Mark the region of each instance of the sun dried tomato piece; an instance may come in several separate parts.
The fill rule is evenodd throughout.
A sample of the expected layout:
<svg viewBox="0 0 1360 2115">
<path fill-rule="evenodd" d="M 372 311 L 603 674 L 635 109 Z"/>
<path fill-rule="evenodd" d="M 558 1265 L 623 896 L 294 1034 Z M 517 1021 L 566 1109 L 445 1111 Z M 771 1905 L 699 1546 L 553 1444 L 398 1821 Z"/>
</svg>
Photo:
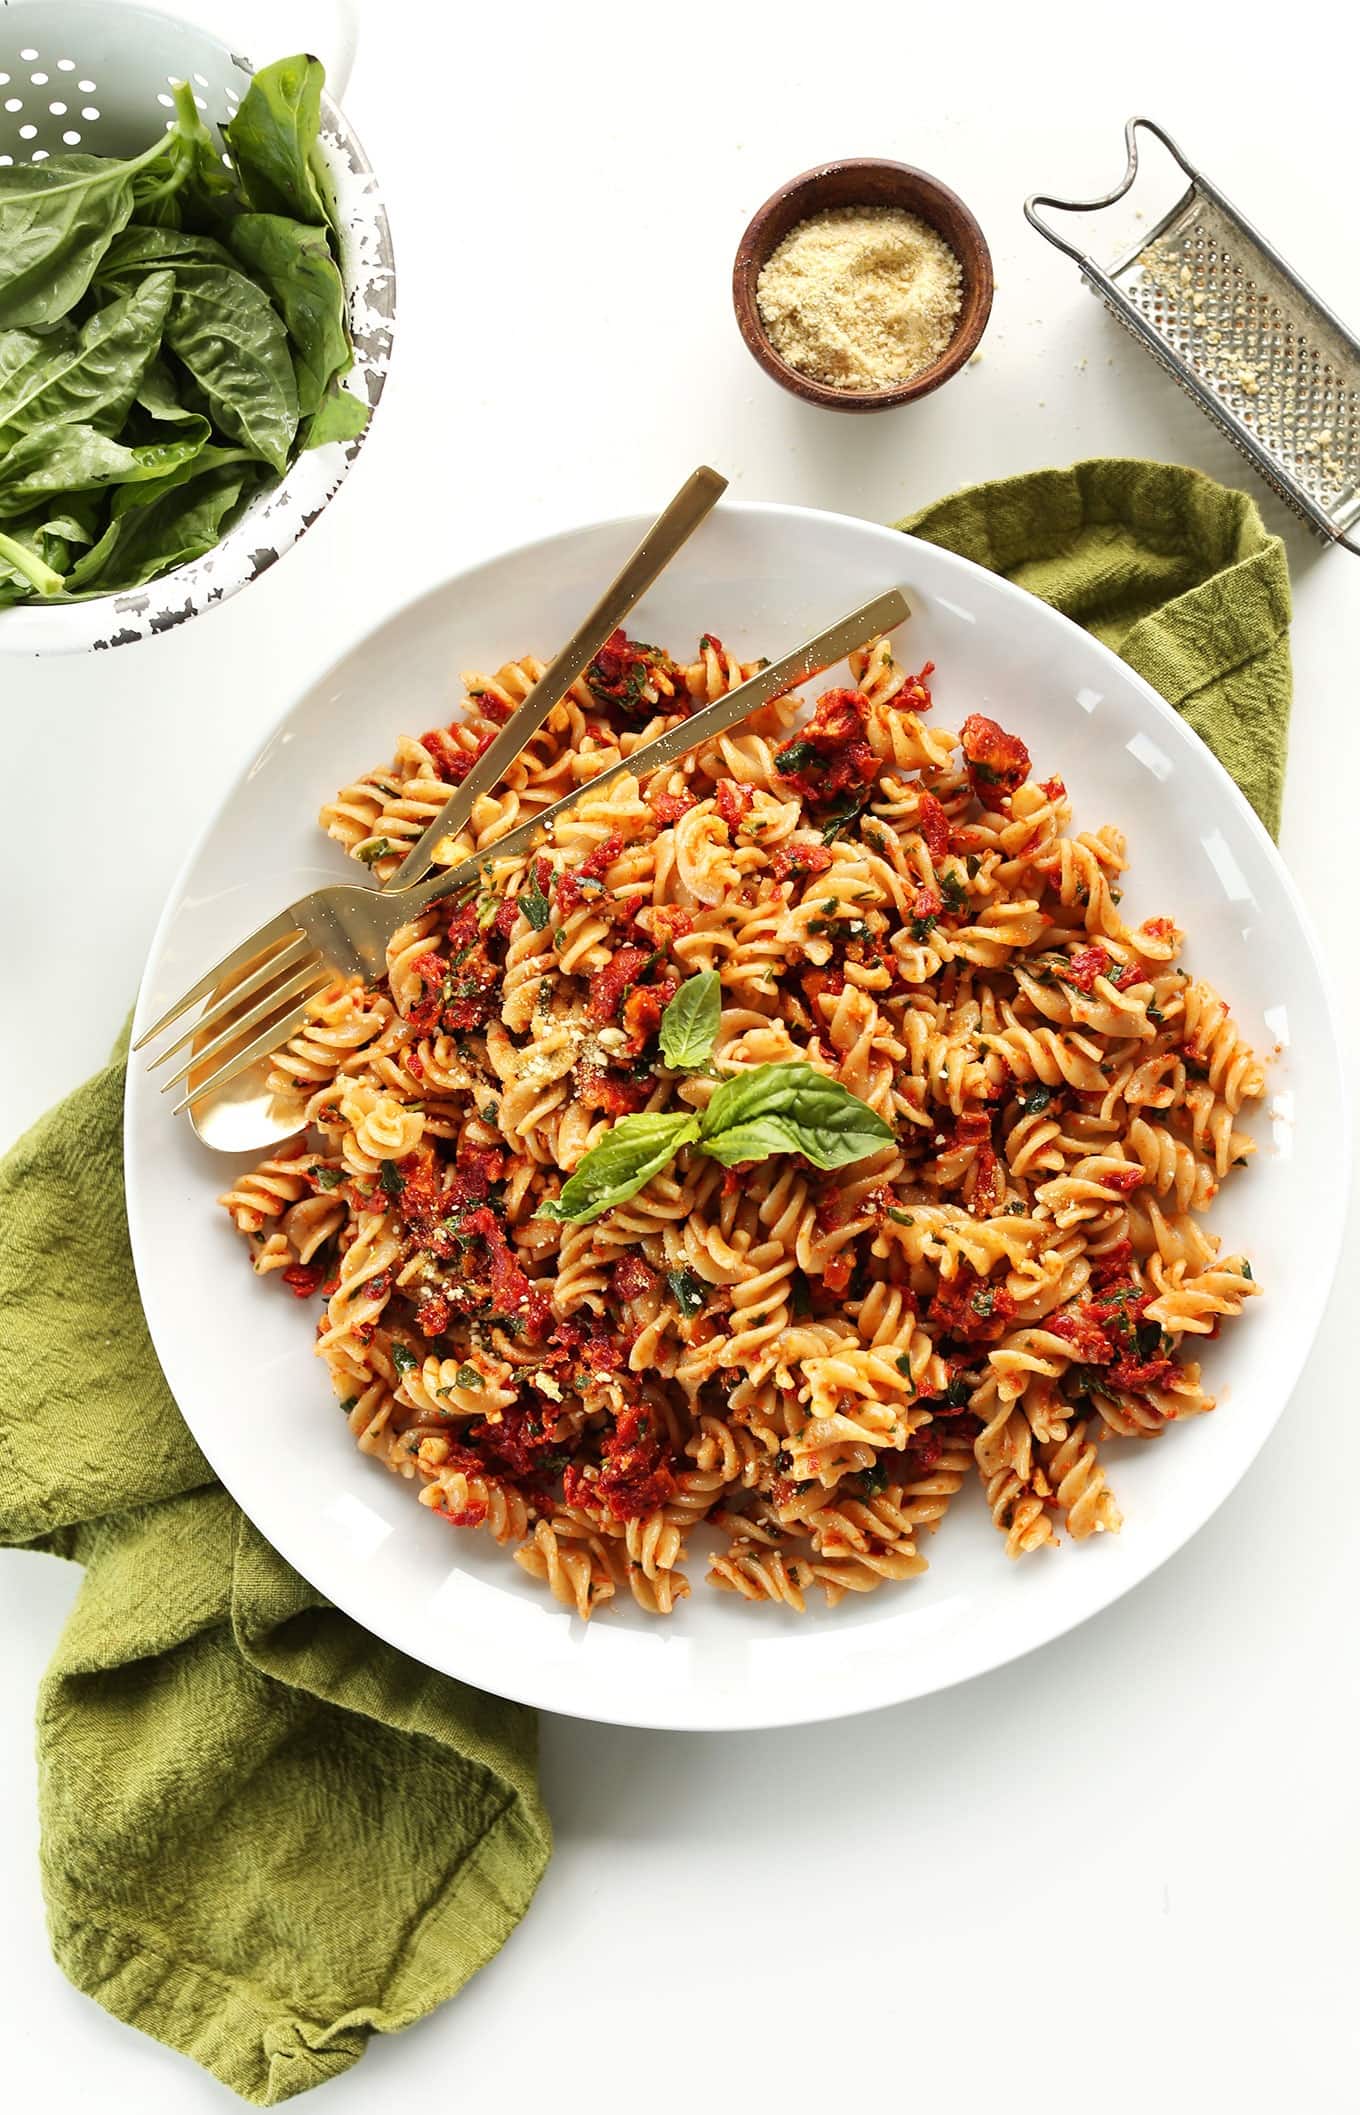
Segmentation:
<svg viewBox="0 0 1360 2115">
<path fill-rule="evenodd" d="M 438 775 L 442 782 L 455 785 L 462 783 L 474 766 L 496 737 L 490 732 L 478 737 L 474 745 L 464 749 L 452 738 L 458 723 L 449 729 L 436 728 L 428 731 L 420 737 L 421 744 L 429 753 L 435 763 Z"/>
<path fill-rule="evenodd" d="M 1175 1361 L 1168 1357 L 1158 1357 L 1146 1360 L 1125 1359 L 1117 1362 L 1109 1368 L 1109 1378 L 1112 1385 L 1129 1393 L 1140 1393 L 1149 1388 L 1166 1387 L 1173 1381 L 1177 1370 Z"/>
<path fill-rule="evenodd" d="M 813 969 L 803 972 L 799 979 L 800 986 L 810 1007 L 815 1008 L 819 999 L 826 994 L 837 998 L 846 989 L 846 976 L 840 968 L 832 966 L 824 969 Z"/>
<path fill-rule="evenodd" d="M 735 835 L 741 823 L 750 812 L 753 804 L 753 795 L 751 789 L 731 779 L 724 779 L 718 784 L 715 795 L 715 809 L 731 834 Z"/>
<path fill-rule="evenodd" d="M 637 986 L 625 997 L 621 1020 L 630 1037 L 624 1053 L 632 1057 L 639 1056 L 652 1036 L 658 1031 L 662 1014 L 679 989 L 679 980 L 673 977 L 664 977 L 654 984 Z"/>
<path fill-rule="evenodd" d="M 838 1296 L 844 1294 L 848 1288 L 852 1273 L 852 1257 L 847 1251 L 843 1250 L 827 1262 L 821 1274 L 822 1284 L 827 1291 Z"/>
<path fill-rule="evenodd" d="M 430 1287 L 423 1293 L 416 1308 L 415 1321 L 420 1333 L 428 1338 L 441 1336 L 447 1328 L 452 1314 L 451 1303 L 446 1295 Z"/>
<path fill-rule="evenodd" d="M 650 1078 L 636 1079 L 624 1073 L 585 1064 L 577 1073 L 577 1098 L 585 1111 L 599 1110 L 614 1119 L 636 1112 L 645 1105 L 656 1083 Z"/>
<path fill-rule="evenodd" d="M 641 1517 L 665 1503 L 675 1490 L 675 1476 L 664 1455 L 665 1443 L 650 1405 L 643 1403 L 625 1408 L 617 1417 L 613 1431 L 604 1439 L 599 1474 L 592 1487 L 597 1501 L 603 1503 L 613 1520 L 624 1520 Z"/>
<path fill-rule="evenodd" d="M 602 841 L 581 863 L 577 871 L 583 879 L 603 879 L 608 870 L 621 855 L 624 849 L 624 842 L 621 836 L 613 833 Z"/>
<path fill-rule="evenodd" d="M 970 1266 L 963 1265 L 952 1280 L 942 1280 L 930 1300 L 929 1319 L 941 1332 L 969 1343 L 994 1341 L 1001 1336 L 1015 1314 L 1015 1301 L 1004 1287 L 979 1278 Z"/>
<path fill-rule="evenodd" d="M 295 1264 L 285 1269 L 280 1276 L 294 1296 L 300 1299 L 309 1297 L 318 1290 L 325 1274 L 323 1266 Z"/>
<path fill-rule="evenodd" d="M 1106 1334 L 1085 1307 L 1078 1307 L 1068 1311 L 1047 1317 L 1041 1326 L 1048 1332 L 1070 1343 L 1076 1360 L 1086 1364 L 1107 1364 L 1113 1356 L 1114 1348 Z"/>
<path fill-rule="evenodd" d="M 662 650 L 639 641 L 630 641 L 620 627 L 609 636 L 586 671 L 585 680 L 592 694 L 603 704 L 618 712 L 625 720 L 636 722 L 651 717 L 657 710 L 688 711 L 688 696 L 676 666 Z M 657 677 L 663 677 L 675 695 L 662 697 Z"/>
<path fill-rule="evenodd" d="M 817 703 L 812 719 L 775 753 L 774 761 L 777 774 L 807 800 L 825 802 L 852 788 L 858 790 L 875 779 L 879 763 L 863 735 L 867 706 L 861 693 L 850 688 L 825 692 Z"/>
<path fill-rule="evenodd" d="M 636 982 L 652 958 L 651 950 L 640 946 L 625 945 L 618 948 L 604 968 L 592 978 L 588 1010 L 590 1019 L 598 1025 L 612 1021 L 620 1009 L 627 988 Z"/>
<path fill-rule="evenodd" d="M 654 906 L 651 912 L 651 923 L 652 937 L 660 944 L 688 935 L 694 928 L 694 918 L 691 912 L 678 905 L 663 904 Z"/>
<path fill-rule="evenodd" d="M 970 782 L 981 804 L 991 810 L 1000 810 L 1029 775 L 1031 758 L 1023 741 L 1007 732 L 995 721 L 983 715 L 973 714 L 964 721 L 961 736 Z"/>
<path fill-rule="evenodd" d="M 951 828 L 948 816 L 938 799 L 926 790 L 920 794 L 916 827 L 934 861 L 938 861 L 948 854 L 951 848 Z"/>
<path fill-rule="evenodd" d="M 1063 981 L 1071 984 L 1084 994 L 1090 996 L 1097 977 L 1107 977 L 1112 965 L 1112 959 L 1103 947 L 1097 945 L 1077 950 L 1070 955 L 1060 973 Z"/>
<path fill-rule="evenodd" d="M 651 804 L 658 827 L 670 827 L 698 804 L 695 796 L 689 793 L 672 794 L 662 793 L 653 797 Z"/>
<path fill-rule="evenodd" d="M 611 1273 L 611 1290 L 616 1298 L 627 1302 L 642 1297 L 655 1288 L 657 1281 L 656 1274 L 641 1255 L 631 1250 L 615 1264 Z"/>
<path fill-rule="evenodd" d="M 535 1399 L 505 1406 L 496 1422 L 480 1421 L 470 1427 L 469 1436 L 489 1459 L 495 1476 L 507 1481 L 506 1469 L 521 1486 L 542 1487 L 547 1471 L 542 1456 L 557 1451 L 557 1441 L 545 1418 L 543 1406 Z M 477 1464 L 484 1474 L 489 1463 L 483 1457 Z"/>
<path fill-rule="evenodd" d="M 1132 1244 L 1127 1238 L 1117 1243 L 1092 1265 L 1091 1283 L 1093 1290 L 1106 1291 L 1131 1282 L 1130 1273 L 1133 1257 Z"/>
<path fill-rule="evenodd" d="M 776 882 L 807 876 L 816 876 L 828 870 L 833 864 L 834 856 L 829 847 L 820 844 L 797 841 L 777 847 L 771 861 L 771 872 Z"/>
</svg>

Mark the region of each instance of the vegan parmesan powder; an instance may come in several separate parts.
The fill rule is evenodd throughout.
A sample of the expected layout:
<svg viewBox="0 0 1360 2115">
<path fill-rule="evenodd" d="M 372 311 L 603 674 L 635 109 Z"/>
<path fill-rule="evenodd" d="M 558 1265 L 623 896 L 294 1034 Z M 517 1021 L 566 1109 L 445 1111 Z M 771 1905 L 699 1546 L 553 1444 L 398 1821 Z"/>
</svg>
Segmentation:
<svg viewBox="0 0 1360 2115">
<path fill-rule="evenodd" d="M 817 382 L 848 391 L 873 391 L 909 380 L 939 359 L 952 339 L 961 308 L 962 269 L 956 255 L 935 229 L 904 209 L 891 206 L 848 206 L 826 210 L 798 224 L 773 250 L 757 281 L 757 308 L 774 349 L 787 364 Z"/>
</svg>

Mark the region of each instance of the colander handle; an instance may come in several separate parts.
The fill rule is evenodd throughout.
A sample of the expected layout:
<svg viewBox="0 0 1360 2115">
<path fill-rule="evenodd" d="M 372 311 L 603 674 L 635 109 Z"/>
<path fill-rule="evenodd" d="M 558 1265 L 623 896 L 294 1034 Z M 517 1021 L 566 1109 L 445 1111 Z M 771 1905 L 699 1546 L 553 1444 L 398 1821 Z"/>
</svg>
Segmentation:
<svg viewBox="0 0 1360 2115">
<path fill-rule="evenodd" d="M 359 34 L 359 0 L 164 0 L 168 10 L 209 33 L 257 67 L 294 52 L 307 51 L 319 58 L 325 67 L 327 91 L 335 102 L 342 101 L 352 72 Z"/>
</svg>

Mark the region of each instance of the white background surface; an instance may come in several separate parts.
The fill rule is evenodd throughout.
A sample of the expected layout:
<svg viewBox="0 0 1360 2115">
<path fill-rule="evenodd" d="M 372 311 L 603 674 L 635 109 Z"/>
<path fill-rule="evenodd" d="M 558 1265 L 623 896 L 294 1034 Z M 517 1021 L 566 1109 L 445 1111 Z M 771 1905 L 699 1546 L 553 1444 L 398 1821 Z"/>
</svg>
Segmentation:
<svg viewBox="0 0 1360 2115">
<path fill-rule="evenodd" d="M 1121 123 L 1135 109 L 1157 116 L 1345 316 L 1360 317 L 1349 131 L 1335 122 L 1344 53 L 1293 37 L 1279 7 L 971 5 L 922 16 L 889 0 L 857 5 L 506 6 L 478 11 L 371 0 L 348 108 L 387 188 L 400 268 L 398 353 L 376 430 L 338 502 L 298 549 L 230 606 L 159 642 L 75 663 L 0 664 L 8 849 L 1 949 L 0 1128 L 8 1137 L 101 1061 L 127 1009 L 164 890 L 223 787 L 304 681 L 405 596 L 483 554 L 574 521 L 657 505 L 700 457 L 727 471 L 737 493 L 890 518 L 966 480 L 1112 451 L 1184 460 L 1240 483 L 1251 474 L 1022 221 L 1026 190 L 1104 191 L 1122 170 Z M 933 1700 L 840 1725 L 756 1736 L 657 1736 L 544 1720 L 542 1765 L 559 1848 L 531 1913 L 499 1958 L 453 2005 L 325 2090 L 328 2108 L 370 2109 L 437 2095 L 473 2109 L 539 2091 L 570 2107 L 644 2099 L 658 2113 L 762 2092 L 801 2105 L 864 2096 L 968 2111 L 1002 2095 L 1012 2110 L 1302 2106 L 1325 2115 L 1355 2106 L 1357 1442 L 1353 1349 L 1343 1322 L 1358 1255 L 1353 1231 L 1335 1304 L 1289 1413 L 1247 1480 L 1193 1545 L 1127 1601 L 1032 1659 Z M 922 406 L 857 420 L 800 407 L 754 368 L 731 321 L 729 260 L 751 210 L 789 174 L 838 153 L 896 154 L 955 184 L 991 240 L 999 287 L 983 361 Z M 224 2090 L 70 1992 L 46 1954 L 37 1874 L 30 1700 L 78 1582 L 51 1559 L 0 1557 L 0 2076 L 13 2105 L 155 2114 L 229 2106 Z M 1333 961 L 1350 1048 L 1360 1047 L 1353 888 L 1360 561 L 1322 550 L 1259 489 L 1294 563 L 1296 707 L 1283 847 Z M 400 701 L 375 699 L 375 729 L 387 734 Z"/>
</svg>

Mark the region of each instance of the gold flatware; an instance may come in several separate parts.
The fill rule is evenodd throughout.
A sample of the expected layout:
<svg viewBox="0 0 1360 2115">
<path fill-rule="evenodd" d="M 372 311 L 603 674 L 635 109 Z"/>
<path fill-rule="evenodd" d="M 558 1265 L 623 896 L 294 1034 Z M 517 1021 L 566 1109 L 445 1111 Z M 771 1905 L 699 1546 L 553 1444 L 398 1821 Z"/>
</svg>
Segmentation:
<svg viewBox="0 0 1360 2115">
<path fill-rule="evenodd" d="M 895 589 L 878 595 L 750 678 L 732 691 L 581 785 L 462 864 L 406 889 L 377 891 L 344 884 L 323 888 L 294 903 L 260 928 L 201 978 L 137 1040 L 138 1051 L 175 1024 L 197 1001 L 211 999 L 192 1027 L 151 1063 L 154 1070 L 190 1045 L 197 1045 L 163 1087 L 188 1086 L 175 1114 L 206 1096 L 218 1095 L 289 1040 L 325 987 L 339 977 L 373 981 L 385 972 L 387 946 L 393 934 L 432 903 L 476 886 L 490 864 L 518 856 L 582 800 L 626 772 L 642 778 L 734 727 L 763 705 L 903 622 L 911 614 L 903 594 Z M 205 1045 L 200 1039 L 209 1030 L 217 1031 Z"/>
<path fill-rule="evenodd" d="M 427 874 L 440 843 L 462 831 L 481 795 L 497 785 L 520 752 L 722 496 L 728 481 L 707 465 L 695 470 L 653 524 L 579 626 L 383 886 L 400 890 Z M 215 1096 L 197 1095 L 190 1105 L 190 1120 L 200 1138 L 215 1149 L 233 1151 L 260 1150 L 291 1135 L 298 1128 L 289 1109 L 268 1092 L 262 1073 L 252 1076 L 248 1070 L 235 1075 Z M 239 1001 L 249 972 L 265 965 L 249 959 L 223 980 L 212 994 L 213 1002 Z M 200 1021 L 192 1032 L 191 1063 L 197 1068 L 205 1025 Z"/>
<path fill-rule="evenodd" d="M 727 486 L 727 480 L 707 466 L 699 466 L 653 524 L 617 576 L 441 810 L 417 840 L 384 886 L 389 889 L 406 887 L 422 878 L 433 862 L 434 852 L 443 839 L 456 836 L 469 819 L 476 801 L 499 782 L 555 706 L 590 665 L 609 638 L 711 510 Z"/>
</svg>

